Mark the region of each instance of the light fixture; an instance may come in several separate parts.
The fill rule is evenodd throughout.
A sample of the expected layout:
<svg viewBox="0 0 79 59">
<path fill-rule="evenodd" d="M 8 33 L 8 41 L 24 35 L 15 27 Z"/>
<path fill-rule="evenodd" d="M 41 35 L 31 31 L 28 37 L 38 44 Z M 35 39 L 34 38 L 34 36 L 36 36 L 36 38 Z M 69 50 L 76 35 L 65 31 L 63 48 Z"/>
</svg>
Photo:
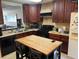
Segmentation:
<svg viewBox="0 0 79 59">
<path fill-rule="evenodd" d="M 41 2 L 43 0 L 31 0 L 29 1 L 36 2 Z"/>
</svg>

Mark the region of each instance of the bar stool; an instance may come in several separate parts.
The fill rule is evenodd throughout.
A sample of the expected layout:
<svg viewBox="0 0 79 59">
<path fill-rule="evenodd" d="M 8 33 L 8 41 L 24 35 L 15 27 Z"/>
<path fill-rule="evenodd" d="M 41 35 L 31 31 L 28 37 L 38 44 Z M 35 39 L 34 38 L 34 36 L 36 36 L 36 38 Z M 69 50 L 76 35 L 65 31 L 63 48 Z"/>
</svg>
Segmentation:
<svg viewBox="0 0 79 59">
<path fill-rule="evenodd" d="M 16 59 L 23 59 L 25 57 L 27 59 L 27 58 L 30 59 L 29 48 L 18 43 L 16 43 Z"/>
<path fill-rule="evenodd" d="M 45 55 L 42 53 L 33 49 L 30 49 L 31 59 L 48 59 L 48 58 L 51 59 L 53 59 L 49 57 L 47 58 L 46 55 Z"/>
<path fill-rule="evenodd" d="M 31 59 L 41 59 L 42 53 L 39 52 L 33 49 L 30 49 Z"/>
</svg>

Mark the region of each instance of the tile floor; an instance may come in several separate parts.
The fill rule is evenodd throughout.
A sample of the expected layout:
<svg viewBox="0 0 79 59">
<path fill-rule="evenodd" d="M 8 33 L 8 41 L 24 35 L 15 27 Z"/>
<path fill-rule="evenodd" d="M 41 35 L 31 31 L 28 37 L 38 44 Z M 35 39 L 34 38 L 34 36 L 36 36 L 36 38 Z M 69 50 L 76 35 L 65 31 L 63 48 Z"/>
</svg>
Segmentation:
<svg viewBox="0 0 79 59">
<path fill-rule="evenodd" d="M 2 58 L 0 58 L 1 59 L 16 59 L 16 52 L 14 52 L 12 53 L 7 55 Z M 74 59 L 69 57 L 65 54 L 63 53 L 62 53 L 61 54 L 61 59 Z"/>
</svg>

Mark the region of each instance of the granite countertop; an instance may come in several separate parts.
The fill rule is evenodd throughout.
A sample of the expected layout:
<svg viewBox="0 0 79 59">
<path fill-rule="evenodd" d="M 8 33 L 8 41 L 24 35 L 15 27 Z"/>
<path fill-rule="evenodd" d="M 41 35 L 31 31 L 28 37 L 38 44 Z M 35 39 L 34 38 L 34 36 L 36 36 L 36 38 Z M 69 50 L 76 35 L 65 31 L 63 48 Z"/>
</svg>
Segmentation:
<svg viewBox="0 0 79 59">
<path fill-rule="evenodd" d="M 54 34 L 60 35 L 69 36 L 69 34 L 63 33 L 61 33 L 53 31 L 49 31 L 49 33 Z"/>
<path fill-rule="evenodd" d="M 0 37 L 1 38 L 9 36 L 14 35 L 15 35 L 27 32 L 33 31 L 37 31 L 39 29 L 27 29 L 29 30 L 18 32 L 19 31 L 13 32 L 12 33 L 10 29 L 10 31 L 5 31 L 1 32 L 4 34 L 1 36 Z"/>
</svg>

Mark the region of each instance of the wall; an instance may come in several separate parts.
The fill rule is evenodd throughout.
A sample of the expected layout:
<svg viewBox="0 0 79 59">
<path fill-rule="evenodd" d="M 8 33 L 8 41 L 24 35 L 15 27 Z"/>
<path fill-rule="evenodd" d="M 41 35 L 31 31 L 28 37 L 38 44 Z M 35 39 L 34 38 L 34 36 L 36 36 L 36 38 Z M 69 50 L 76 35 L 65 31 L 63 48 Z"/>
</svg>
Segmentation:
<svg viewBox="0 0 79 59">
<path fill-rule="evenodd" d="M 54 23 L 52 19 L 52 16 L 48 17 L 43 17 L 43 25 L 50 25 L 48 24 L 53 25 L 54 25 L 59 28 L 67 27 L 66 28 L 66 29 L 64 30 L 69 31 L 69 28 L 70 24 L 68 23 Z M 43 4 L 41 9 L 41 13 L 47 12 L 48 11 L 52 11 L 52 7 L 53 9 L 52 4 L 53 3 L 46 3 L 48 4 Z"/>
<path fill-rule="evenodd" d="M 19 8 L 15 10 L 3 10 L 3 16 L 12 15 L 16 15 L 17 18 L 19 18 L 23 19 L 23 13 L 21 9 L 22 8 Z"/>
<path fill-rule="evenodd" d="M 43 23 L 41 24 L 46 25 L 53 25 L 52 18 L 50 17 L 43 17 Z"/>
<path fill-rule="evenodd" d="M 56 27 L 60 28 L 64 28 L 65 26 L 65 30 L 68 31 L 69 31 L 70 26 L 69 28 L 70 24 L 68 23 L 56 23 Z"/>
</svg>

